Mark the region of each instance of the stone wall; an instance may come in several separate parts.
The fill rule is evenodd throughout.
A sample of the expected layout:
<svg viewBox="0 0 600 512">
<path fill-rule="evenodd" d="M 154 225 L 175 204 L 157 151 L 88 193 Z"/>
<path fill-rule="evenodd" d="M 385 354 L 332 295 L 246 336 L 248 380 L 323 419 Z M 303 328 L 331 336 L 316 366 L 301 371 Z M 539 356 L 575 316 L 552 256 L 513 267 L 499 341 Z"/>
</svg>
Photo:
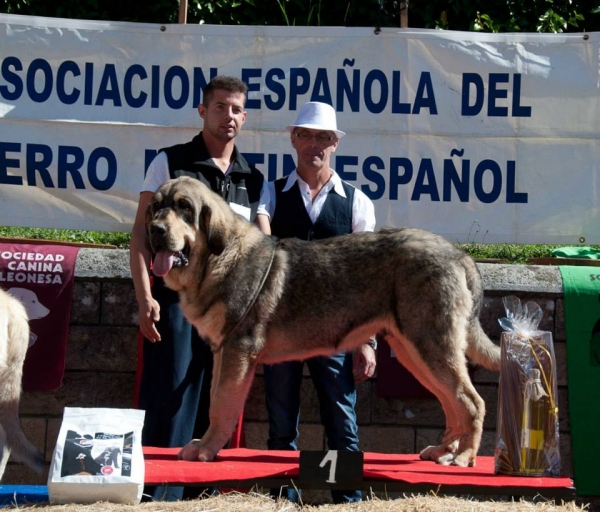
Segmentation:
<svg viewBox="0 0 600 512">
<path fill-rule="evenodd" d="M 133 406 L 136 373 L 138 336 L 136 302 L 129 270 L 129 254 L 127 250 L 81 249 L 77 260 L 64 384 L 53 392 L 23 392 L 20 409 L 23 427 L 30 439 L 42 450 L 49 465 L 60 426 L 64 407 L 104 407 L 129 408 Z M 548 266 L 506 265 L 479 263 L 485 286 L 485 303 L 481 318 L 484 329 L 495 341 L 499 340 L 501 329 L 497 320 L 504 315 L 501 297 L 514 294 L 523 300 L 535 300 L 545 311 L 540 329 L 553 331 L 558 372 L 561 449 L 564 473 L 572 476 L 567 387 L 564 321 L 561 278 L 557 268 Z M 436 399 L 405 400 L 379 397 L 376 377 L 358 386 L 358 406 L 360 447 L 363 451 L 416 453 L 429 444 L 437 444 L 444 432 L 444 416 Z M 248 448 L 266 448 L 267 418 L 264 402 L 262 372 L 259 368 L 246 406 L 245 419 L 245 432 Z M 307 373 L 302 391 L 300 449 L 325 449 L 324 430 L 319 421 L 318 400 Z M 495 439 L 498 381 L 497 375 L 478 368 L 472 375 L 477 389 L 486 402 L 487 408 L 481 454 L 492 455 Z M 10 462 L 2 483 L 46 484 L 47 472 L 40 477 L 24 465 Z"/>
</svg>

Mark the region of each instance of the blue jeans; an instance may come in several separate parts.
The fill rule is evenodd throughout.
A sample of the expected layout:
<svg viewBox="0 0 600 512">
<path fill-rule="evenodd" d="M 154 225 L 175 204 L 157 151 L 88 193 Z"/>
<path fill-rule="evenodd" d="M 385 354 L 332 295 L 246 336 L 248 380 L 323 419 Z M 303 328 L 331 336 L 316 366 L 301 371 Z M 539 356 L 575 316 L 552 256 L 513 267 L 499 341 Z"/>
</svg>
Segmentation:
<svg viewBox="0 0 600 512">
<path fill-rule="evenodd" d="M 300 391 L 304 362 L 308 366 L 319 400 L 321 421 L 325 429 L 329 449 L 338 450 L 358 451 L 358 430 L 355 411 L 356 395 L 352 366 L 352 354 L 338 354 L 330 357 L 315 357 L 302 362 L 294 361 L 264 366 L 264 375 L 266 402 L 269 419 L 269 430 L 268 449 L 273 450 L 297 450 L 298 429 L 300 412 Z M 362 494 L 360 490 L 347 491 L 341 490 L 331 490 L 334 503 L 356 502 L 361 500 Z M 294 502 L 299 502 L 299 496 L 294 488 L 271 489 L 271 495 L 275 497 L 282 496 Z"/>
<path fill-rule="evenodd" d="M 213 356 L 208 346 L 198 335 L 196 330 L 186 320 L 181 311 L 177 293 L 167 289 L 161 281 L 155 282 L 153 295 L 160 305 L 160 320 L 156 326 L 161 336 L 161 341 L 154 343 L 144 340 L 143 355 L 143 369 L 140 387 L 139 408 L 146 411 L 141 441 L 144 446 L 167 447 L 180 447 L 186 444 L 193 438 L 202 438 L 209 425 L 209 403 Z M 184 486 L 157 486 L 144 490 L 156 500 L 172 501 L 195 496 L 206 489 L 188 488 L 184 497 Z"/>
</svg>

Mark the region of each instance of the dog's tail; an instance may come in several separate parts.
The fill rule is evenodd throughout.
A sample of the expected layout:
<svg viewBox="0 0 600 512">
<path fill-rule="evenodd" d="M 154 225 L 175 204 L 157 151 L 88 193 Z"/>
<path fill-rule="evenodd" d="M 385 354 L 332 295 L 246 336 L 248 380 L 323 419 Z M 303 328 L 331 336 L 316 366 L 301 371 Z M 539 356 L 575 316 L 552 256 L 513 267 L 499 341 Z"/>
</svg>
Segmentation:
<svg viewBox="0 0 600 512">
<path fill-rule="evenodd" d="M 483 285 L 481 275 L 475 261 L 470 257 L 465 254 L 461 261 L 466 273 L 467 286 L 471 292 L 473 301 L 472 312 L 467 331 L 467 347 L 466 354 L 469 359 L 475 363 L 491 371 L 499 372 L 501 355 L 500 347 L 492 342 L 482 328 L 479 319 L 483 301 Z"/>
<path fill-rule="evenodd" d="M 22 429 L 19 418 L 19 404 L 21 392 L 21 382 L 23 370 L 23 365 L 29 342 L 29 327 L 26 313 L 20 302 L 12 298 L 8 302 L 6 323 L 0 327 L 0 335 L 6 350 L 0 362 L 0 412 L 0 424 L 3 431 L 4 450 L 9 451 L 14 460 L 24 463 L 41 474 L 44 464 L 43 454 L 27 439 Z M 7 457 L 3 455 L 2 459 L 5 464 Z"/>
<path fill-rule="evenodd" d="M 475 363 L 491 371 L 499 372 L 500 368 L 500 362 L 501 354 L 500 347 L 492 342 L 482 329 L 478 318 L 473 318 L 468 327 L 467 340 L 468 343 L 466 353 L 467 357 Z"/>
</svg>

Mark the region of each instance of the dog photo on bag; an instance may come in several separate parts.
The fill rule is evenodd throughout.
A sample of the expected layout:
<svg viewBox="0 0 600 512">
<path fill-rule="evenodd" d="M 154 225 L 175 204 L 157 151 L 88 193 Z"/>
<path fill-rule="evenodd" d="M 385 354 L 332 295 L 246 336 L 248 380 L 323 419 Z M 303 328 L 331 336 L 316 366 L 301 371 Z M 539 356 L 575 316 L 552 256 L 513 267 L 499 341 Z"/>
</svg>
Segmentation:
<svg viewBox="0 0 600 512">
<path fill-rule="evenodd" d="M 251 385 L 257 366 L 354 350 L 376 333 L 387 341 L 399 360 L 441 403 L 446 417 L 446 429 L 441 445 L 425 447 L 420 458 L 445 465 L 474 466 L 482 434 L 485 404 L 473 386 L 467 370 L 467 360 L 499 372 L 500 350 L 483 331 L 479 321 L 483 292 L 482 280 L 474 259 L 442 237 L 419 229 L 405 228 L 356 233 L 317 241 L 278 239 L 264 235 L 256 226 L 233 212 L 225 201 L 196 179 L 181 177 L 162 184 L 150 203 L 146 217 L 149 244 L 153 254 L 153 273 L 163 277 L 167 286 L 179 293 L 182 312 L 214 352 L 209 428 L 202 440 L 191 440 L 178 455 L 185 460 L 212 461 L 233 432 Z"/>
<path fill-rule="evenodd" d="M 83 435 L 73 430 L 68 430 L 65 441 L 61 470 L 61 476 L 64 477 L 70 475 L 92 475 L 101 474 L 101 465 L 92 457 L 92 449 L 94 445 L 94 439 L 92 435 L 87 434 Z"/>
</svg>

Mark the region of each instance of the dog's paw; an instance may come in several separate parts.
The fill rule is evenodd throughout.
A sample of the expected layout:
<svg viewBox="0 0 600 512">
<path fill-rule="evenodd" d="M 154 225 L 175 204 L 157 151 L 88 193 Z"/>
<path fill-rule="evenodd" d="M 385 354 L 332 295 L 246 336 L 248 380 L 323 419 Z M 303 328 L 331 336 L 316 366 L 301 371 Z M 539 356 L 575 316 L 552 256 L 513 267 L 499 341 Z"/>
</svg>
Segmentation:
<svg viewBox="0 0 600 512">
<path fill-rule="evenodd" d="M 476 464 L 475 457 L 471 455 L 471 451 L 466 451 L 456 456 L 452 464 L 453 465 L 461 467 L 474 467 Z"/>
<path fill-rule="evenodd" d="M 194 461 L 209 462 L 213 461 L 216 456 L 215 452 L 207 447 L 202 445 L 202 440 L 195 439 L 191 441 L 181 449 L 178 455 L 178 459 L 183 460 Z"/>
<path fill-rule="evenodd" d="M 446 451 L 446 449 L 441 446 L 428 446 L 420 452 L 420 460 L 429 460 L 442 465 L 451 465 L 454 458 L 454 454 Z"/>
<path fill-rule="evenodd" d="M 430 460 L 438 464 L 446 466 L 450 465 L 464 467 L 473 467 L 475 464 L 475 459 L 471 455 L 471 451 L 467 450 L 461 453 L 451 450 L 455 445 L 447 446 L 442 445 L 438 446 L 429 446 L 420 452 L 420 456 L 421 460 Z"/>
</svg>

